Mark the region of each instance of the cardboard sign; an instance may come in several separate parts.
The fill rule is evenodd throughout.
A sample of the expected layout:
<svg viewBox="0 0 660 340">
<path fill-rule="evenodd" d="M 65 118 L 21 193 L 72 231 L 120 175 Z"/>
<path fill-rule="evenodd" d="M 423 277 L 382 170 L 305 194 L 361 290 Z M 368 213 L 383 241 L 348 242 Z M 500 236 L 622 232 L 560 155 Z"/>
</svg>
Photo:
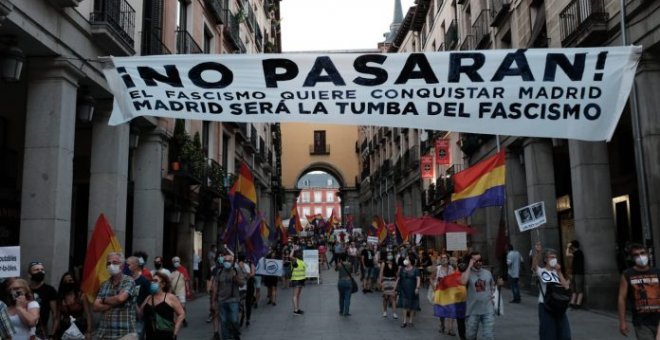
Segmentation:
<svg viewBox="0 0 660 340">
<path fill-rule="evenodd" d="M 276 276 L 280 277 L 283 276 L 283 261 L 278 259 L 271 259 L 261 258 L 258 263 L 256 269 L 256 275 L 272 276 Z"/>
<path fill-rule="evenodd" d="M 20 246 L 14 246 L 10 247 L 0 247 L 0 278 L 15 277 L 20 277 Z"/>
<path fill-rule="evenodd" d="M 319 278 L 319 264 L 318 266 L 319 256 L 317 248 L 312 250 L 303 250 L 303 261 L 306 266 L 306 278 Z"/>
<path fill-rule="evenodd" d="M 518 225 L 521 232 L 537 228 L 547 222 L 546 214 L 545 213 L 544 202 L 537 202 L 519 209 L 515 210 L 515 214 Z"/>
<path fill-rule="evenodd" d="M 376 236 L 368 236 L 367 239 L 367 243 L 370 244 L 378 244 L 378 237 Z"/>
<path fill-rule="evenodd" d="M 447 251 L 463 251 L 467 250 L 467 234 L 464 232 L 447 232 L 446 235 Z"/>
</svg>

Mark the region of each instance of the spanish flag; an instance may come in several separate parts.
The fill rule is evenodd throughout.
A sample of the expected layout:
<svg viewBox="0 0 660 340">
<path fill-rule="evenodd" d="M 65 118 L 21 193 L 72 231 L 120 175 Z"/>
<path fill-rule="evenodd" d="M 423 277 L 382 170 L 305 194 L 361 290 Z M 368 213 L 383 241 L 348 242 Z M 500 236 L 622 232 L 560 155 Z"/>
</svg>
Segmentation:
<svg viewBox="0 0 660 340">
<path fill-rule="evenodd" d="M 503 150 L 495 155 L 453 176 L 454 192 L 451 197 L 451 201 L 446 207 L 443 216 L 446 221 L 453 221 L 470 216 L 477 208 L 493 206 L 502 206 L 505 202 L 505 151 Z"/>
<path fill-rule="evenodd" d="M 292 235 L 296 235 L 301 233 L 303 229 L 302 225 L 300 221 L 299 215 L 297 207 L 297 202 L 294 202 L 289 222 L 288 233 Z"/>
<path fill-rule="evenodd" d="M 278 211 L 276 214 L 275 221 L 275 225 L 277 232 L 278 230 L 279 239 L 281 244 L 287 244 L 288 242 L 288 235 L 287 231 L 282 222 L 281 216 L 280 215 Z"/>
<path fill-rule="evenodd" d="M 455 270 L 455 272 L 444 277 L 437 283 L 434 293 L 434 316 L 455 319 L 465 317 L 467 296 L 466 287 L 460 283 L 461 276 L 461 272 Z"/>
<path fill-rule="evenodd" d="M 108 280 L 110 276 L 106 268 L 107 256 L 110 252 L 123 252 L 122 248 L 114 234 L 109 223 L 103 213 L 99 215 L 93 233 L 88 245 L 84 264 L 81 288 L 90 303 L 94 301 L 102 282 Z"/>
</svg>

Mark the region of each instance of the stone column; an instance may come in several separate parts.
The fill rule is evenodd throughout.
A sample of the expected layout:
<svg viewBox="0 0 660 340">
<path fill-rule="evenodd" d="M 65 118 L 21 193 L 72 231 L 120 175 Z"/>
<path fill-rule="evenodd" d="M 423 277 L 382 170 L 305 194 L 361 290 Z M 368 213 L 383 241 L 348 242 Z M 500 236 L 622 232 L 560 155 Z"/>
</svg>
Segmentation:
<svg viewBox="0 0 660 340">
<path fill-rule="evenodd" d="M 506 177 L 507 213 L 506 217 L 510 243 L 521 253 L 526 260 L 528 252 L 531 248 L 530 235 L 534 233 L 533 231 L 520 232 L 515 217 L 514 211 L 528 203 L 525 173 L 525 169 L 521 163 L 520 158 L 522 150 L 518 151 L 509 151 L 506 155 Z"/>
<path fill-rule="evenodd" d="M 616 233 L 614 225 L 612 206 L 612 198 L 607 145 L 603 142 L 586 142 L 569 140 L 569 154 L 570 158 L 573 206 L 576 239 L 580 242 L 585 260 L 585 297 L 589 299 L 589 307 L 601 309 L 614 309 L 616 305 L 615 299 L 611 299 L 612 293 L 617 290 L 618 276 L 616 257 Z"/>
<path fill-rule="evenodd" d="M 192 255 L 194 247 L 194 235 L 195 211 L 188 211 L 182 213 L 181 219 L 180 223 L 176 227 L 176 247 L 174 255 L 181 257 L 181 264 L 189 269 L 192 269 Z M 167 259 L 171 261 L 171 258 Z"/>
<path fill-rule="evenodd" d="M 544 248 L 552 248 L 560 252 L 562 251 L 559 239 L 558 221 L 556 209 L 556 199 L 553 158 L 553 151 L 551 141 L 547 139 L 531 138 L 524 141 L 524 160 L 527 188 L 528 204 L 544 201 L 547 223 L 535 230 L 531 231 L 534 242 L 540 236 Z"/>
<path fill-rule="evenodd" d="M 203 241 L 202 252 L 200 256 L 202 259 L 202 264 L 200 270 L 204 270 L 202 272 L 205 278 L 208 278 L 208 271 L 210 264 L 207 258 L 207 254 L 210 250 L 212 245 L 218 245 L 217 241 L 218 235 L 218 223 L 219 223 L 217 219 L 212 219 L 214 220 L 206 222 L 204 228 L 202 236 Z"/>
<path fill-rule="evenodd" d="M 134 185 L 133 243 L 133 249 L 145 251 L 152 260 L 154 256 L 163 255 L 164 210 L 165 198 L 161 189 L 162 174 L 165 169 L 163 162 L 166 152 L 166 148 L 164 131 L 156 130 L 149 133 L 145 133 L 140 136 L 140 141 L 133 157 Z"/>
<path fill-rule="evenodd" d="M 36 61 L 30 65 L 25 124 L 25 139 L 21 196 L 21 218 L 20 235 L 22 274 L 27 263 L 33 260 L 41 260 L 48 271 L 47 282 L 54 282 L 57 277 L 68 270 L 69 261 L 72 206 L 72 186 L 76 109 L 77 81 L 85 75 L 67 61 L 58 60 Z"/>
<path fill-rule="evenodd" d="M 109 126 L 108 122 L 112 109 L 112 103 L 109 99 L 96 103 L 92 134 L 92 141 L 90 173 L 90 184 L 88 222 L 88 234 L 90 239 L 95 227 L 95 223 L 101 213 L 108 219 L 120 244 L 125 248 L 126 226 L 126 201 L 127 197 L 129 140 L 130 124 L 124 124 L 117 126 Z"/>
<path fill-rule="evenodd" d="M 639 107 L 639 117 L 641 129 L 644 156 L 645 160 L 645 168 L 648 191 L 648 203 L 650 211 L 650 226 L 653 238 L 653 246 L 655 255 L 656 265 L 660 261 L 660 175 L 660 155 L 658 151 L 660 148 L 660 117 L 657 110 L 660 106 L 660 98 L 655 90 L 660 84 L 660 64 L 657 60 L 657 55 L 653 56 L 645 52 L 637 70 L 638 73 L 635 80 Z M 633 189 L 639 191 L 638 187 Z"/>
</svg>

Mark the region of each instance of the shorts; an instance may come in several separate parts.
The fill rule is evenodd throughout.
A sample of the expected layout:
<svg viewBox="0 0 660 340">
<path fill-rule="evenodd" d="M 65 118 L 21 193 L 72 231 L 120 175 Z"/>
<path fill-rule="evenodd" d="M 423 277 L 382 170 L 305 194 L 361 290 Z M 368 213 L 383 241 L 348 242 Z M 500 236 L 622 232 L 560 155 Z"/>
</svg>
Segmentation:
<svg viewBox="0 0 660 340">
<path fill-rule="evenodd" d="M 291 287 L 304 287 L 305 285 L 305 280 L 292 280 L 291 283 Z"/>
<path fill-rule="evenodd" d="M 583 293 L 584 283 L 584 275 L 576 274 L 575 276 L 574 274 L 570 283 L 570 287 L 573 293 L 579 294 Z"/>
<path fill-rule="evenodd" d="M 378 268 L 374 267 L 366 267 L 365 270 L 365 279 L 375 279 L 378 275 Z"/>
<path fill-rule="evenodd" d="M 383 278 L 382 285 L 382 291 L 384 296 L 392 296 L 396 295 L 396 278 Z"/>
<path fill-rule="evenodd" d="M 260 275 L 255 275 L 254 280 L 254 288 L 256 289 L 260 289 L 262 284 L 262 276 Z"/>
</svg>

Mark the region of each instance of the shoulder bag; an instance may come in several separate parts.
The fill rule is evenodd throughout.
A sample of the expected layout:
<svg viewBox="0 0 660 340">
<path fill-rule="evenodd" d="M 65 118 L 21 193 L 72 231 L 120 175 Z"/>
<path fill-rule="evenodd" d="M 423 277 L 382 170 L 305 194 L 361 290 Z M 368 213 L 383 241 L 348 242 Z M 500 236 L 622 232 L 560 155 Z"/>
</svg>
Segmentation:
<svg viewBox="0 0 660 340">
<path fill-rule="evenodd" d="M 351 280 L 351 285 L 352 283 L 351 289 L 351 293 L 353 294 L 357 292 L 358 292 L 358 287 L 357 283 L 353 278 L 350 271 L 346 268 L 343 262 L 342 261 L 342 266 L 347 273 L 348 273 Z"/>
</svg>

